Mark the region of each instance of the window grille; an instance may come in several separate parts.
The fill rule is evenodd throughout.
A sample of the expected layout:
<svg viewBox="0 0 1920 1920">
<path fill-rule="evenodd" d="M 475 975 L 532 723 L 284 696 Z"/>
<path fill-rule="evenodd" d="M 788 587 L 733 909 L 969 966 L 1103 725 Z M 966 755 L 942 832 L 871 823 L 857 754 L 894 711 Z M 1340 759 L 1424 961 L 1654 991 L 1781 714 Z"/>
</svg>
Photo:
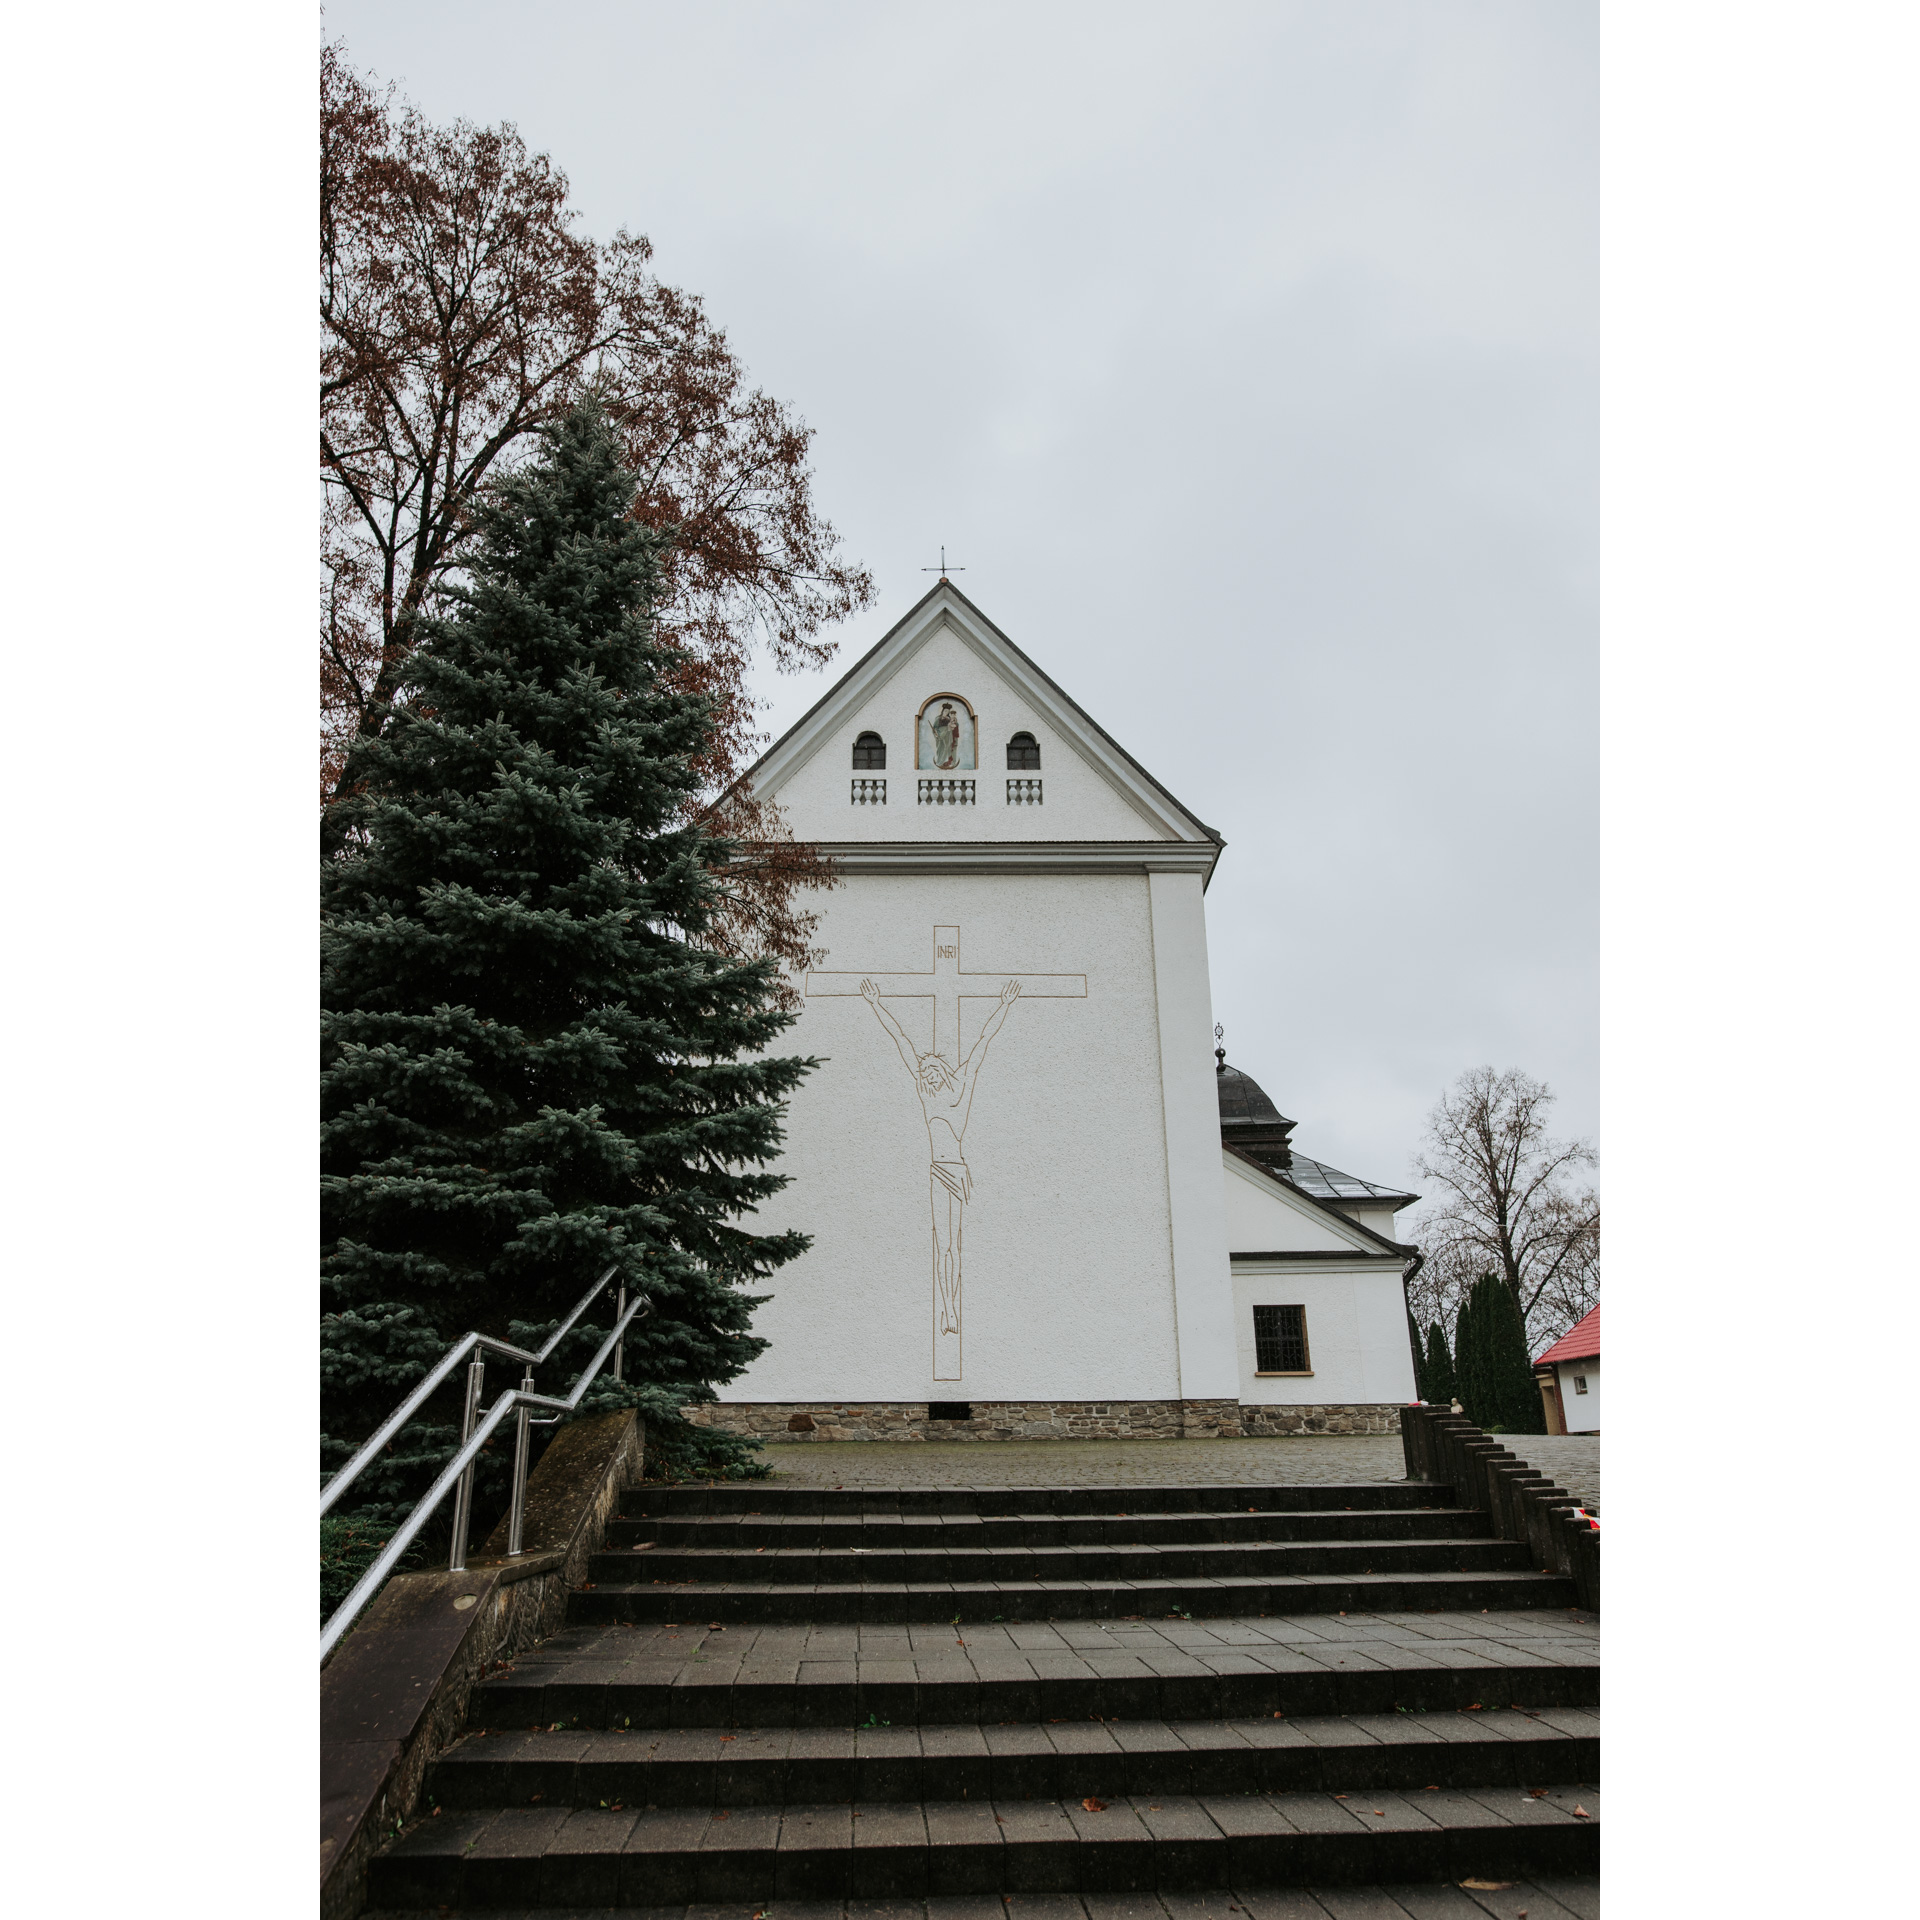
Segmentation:
<svg viewBox="0 0 1920 1920">
<path fill-rule="evenodd" d="M 1253 1308 L 1257 1371 L 1261 1374 L 1310 1372 L 1304 1305 L 1258 1305 Z"/>
<path fill-rule="evenodd" d="M 1008 742 L 1006 764 L 1009 771 L 1039 771 L 1041 766 L 1040 749 L 1035 737 L 1031 732 L 1021 731 L 1015 733 Z"/>
<path fill-rule="evenodd" d="M 884 778 L 856 778 L 851 781 L 850 803 L 856 805 L 885 805 L 887 801 L 887 783 Z"/>
<path fill-rule="evenodd" d="M 852 750 L 852 766 L 855 771 L 875 771 L 884 770 L 886 766 L 886 748 L 883 738 L 873 731 L 865 731 L 858 735 Z"/>
<path fill-rule="evenodd" d="M 1006 782 L 1006 799 L 1008 805 L 1039 805 L 1043 803 L 1042 782 L 1039 778 L 1010 778 Z"/>
</svg>

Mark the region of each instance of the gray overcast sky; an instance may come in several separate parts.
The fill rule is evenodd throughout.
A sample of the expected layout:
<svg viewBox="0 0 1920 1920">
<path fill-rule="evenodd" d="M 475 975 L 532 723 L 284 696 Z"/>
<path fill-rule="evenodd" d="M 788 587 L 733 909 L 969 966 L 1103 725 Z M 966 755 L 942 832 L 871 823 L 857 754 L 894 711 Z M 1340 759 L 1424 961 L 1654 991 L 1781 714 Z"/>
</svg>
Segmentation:
<svg viewBox="0 0 1920 1920">
<path fill-rule="evenodd" d="M 1301 1150 L 1374 1180 L 1407 1181 L 1428 1106 L 1457 1072 L 1480 1063 L 1523 1066 L 1556 1089 L 1560 1132 L 1597 1130 L 1597 9 L 1587 0 L 1307 0 L 1302 4 L 879 4 L 713 0 L 697 5 L 329 0 L 324 28 L 438 119 L 511 120 L 568 172 L 588 232 L 645 231 L 662 278 L 702 294 L 755 379 L 814 426 L 818 499 L 881 589 L 878 609 L 839 630 L 846 665 L 914 603 L 944 540 L 960 586 L 1140 760 L 1229 840 L 1208 898 L 1214 999 L 1230 1051 L 1296 1120 Z M 762 685 L 775 732 L 817 699 L 833 670 Z"/>
</svg>

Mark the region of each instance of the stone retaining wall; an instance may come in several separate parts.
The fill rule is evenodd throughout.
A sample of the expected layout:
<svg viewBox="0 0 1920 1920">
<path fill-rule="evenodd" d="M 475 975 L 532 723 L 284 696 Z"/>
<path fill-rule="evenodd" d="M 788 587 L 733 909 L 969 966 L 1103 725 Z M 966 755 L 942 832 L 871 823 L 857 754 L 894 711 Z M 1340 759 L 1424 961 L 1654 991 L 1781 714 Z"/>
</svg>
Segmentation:
<svg viewBox="0 0 1920 1920">
<path fill-rule="evenodd" d="M 1596 1612 L 1600 1606 L 1600 1533 L 1574 1497 L 1469 1421 L 1443 1407 L 1411 1406 L 1401 1432 L 1408 1479 L 1439 1481 L 1452 1486 L 1456 1503 L 1488 1511 L 1499 1538 L 1525 1542 L 1545 1570 L 1556 1570 L 1572 1579 L 1580 1605 Z"/>
<path fill-rule="evenodd" d="M 486 1670 L 560 1628 L 570 1590 L 581 1585 L 624 1487 L 639 1482 L 644 1468 L 644 1431 L 631 1411 L 579 1419 L 561 1428 L 535 1467 L 526 1486 L 524 1551 L 507 1560 L 505 1517 L 463 1572 L 423 1571 L 394 1576 L 336 1648 L 320 1675 L 321 1920 L 352 1920 L 364 1909 L 368 1859 L 414 1814 L 428 1764 L 464 1730 L 470 1689 Z"/>
<path fill-rule="evenodd" d="M 1400 1430 L 1397 1405 L 1306 1404 L 1282 1406 L 1244 1406 L 1232 1400 L 1191 1400 L 971 1403 L 971 1420 L 930 1420 L 927 1403 L 723 1403 L 687 1406 L 685 1416 L 690 1422 L 748 1435 L 767 1443 L 869 1441 L 914 1443 L 1049 1439 L 1161 1439 L 1318 1434 L 1391 1434 Z"/>
</svg>

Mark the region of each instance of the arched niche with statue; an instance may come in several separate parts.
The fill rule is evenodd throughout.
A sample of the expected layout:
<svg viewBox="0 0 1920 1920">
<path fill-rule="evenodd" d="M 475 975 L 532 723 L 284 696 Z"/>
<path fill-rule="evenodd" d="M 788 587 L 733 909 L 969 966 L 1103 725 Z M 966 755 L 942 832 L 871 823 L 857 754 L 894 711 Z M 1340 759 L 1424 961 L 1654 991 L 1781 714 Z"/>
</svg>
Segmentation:
<svg viewBox="0 0 1920 1920">
<path fill-rule="evenodd" d="M 923 703 L 916 720 L 916 769 L 931 772 L 975 771 L 977 767 L 978 720 L 969 702 L 957 693 L 937 693 Z"/>
</svg>

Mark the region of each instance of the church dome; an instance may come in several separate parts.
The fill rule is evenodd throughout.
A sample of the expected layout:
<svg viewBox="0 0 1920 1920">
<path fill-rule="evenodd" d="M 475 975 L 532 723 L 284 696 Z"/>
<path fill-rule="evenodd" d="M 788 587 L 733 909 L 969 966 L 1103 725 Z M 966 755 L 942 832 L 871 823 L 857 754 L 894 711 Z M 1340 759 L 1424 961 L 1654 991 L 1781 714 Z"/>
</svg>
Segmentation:
<svg viewBox="0 0 1920 1920">
<path fill-rule="evenodd" d="M 1222 1140 L 1279 1171 L 1289 1167 L 1292 1157 L 1288 1138 L 1296 1123 L 1281 1114 L 1264 1090 L 1249 1074 L 1226 1063 L 1223 1050 L 1217 1054 L 1216 1082 Z"/>
</svg>

